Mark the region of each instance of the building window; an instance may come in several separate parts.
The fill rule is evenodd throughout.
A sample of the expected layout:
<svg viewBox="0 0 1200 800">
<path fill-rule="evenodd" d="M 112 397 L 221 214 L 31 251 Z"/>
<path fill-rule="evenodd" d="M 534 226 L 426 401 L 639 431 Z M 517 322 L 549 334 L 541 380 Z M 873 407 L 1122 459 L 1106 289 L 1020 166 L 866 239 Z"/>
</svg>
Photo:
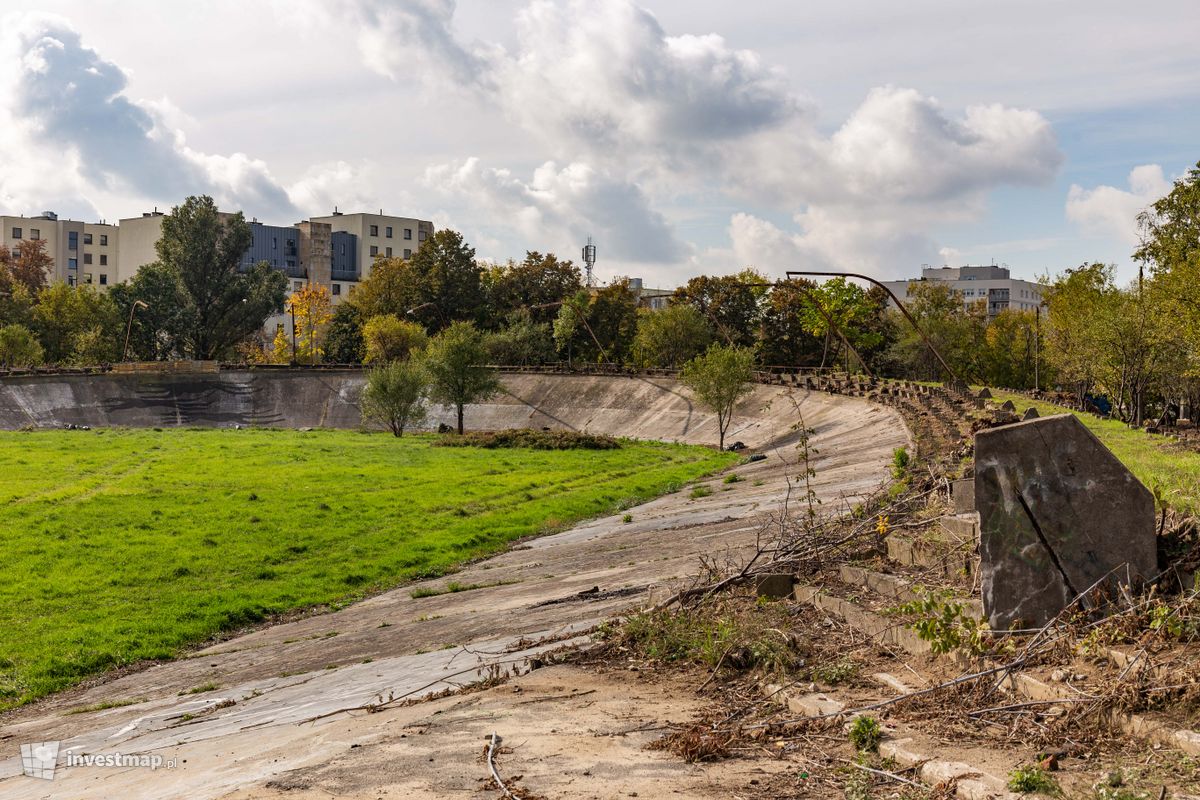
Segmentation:
<svg viewBox="0 0 1200 800">
<path fill-rule="evenodd" d="M 411 256 L 411 249 L 405 248 L 403 252 L 404 256 L 405 259 L 409 259 Z"/>
<path fill-rule="evenodd" d="M 293 285 L 293 291 L 298 292 L 302 290 L 303 286 L 303 281 L 295 281 Z"/>
<path fill-rule="evenodd" d="M 386 257 L 391 258 L 393 254 L 393 251 L 391 247 L 387 247 L 385 251 Z"/>
<path fill-rule="evenodd" d="M 90 233 L 84 233 L 83 241 L 85 245 L 89 245 L 93 244 L 93 235 Z"/>
<path fill-rule="evenodd" d="M 340 255 L 344 256 L 345 254 L 346 256 L 346 246 L 343 242 L 340 246 Z"/>
<path fill-rule="evenodd" d="M 68 269 L 74 270 L 78 268 L 78 259 L 74 258 L 70 258 L 68 261 Z"/>
<path fill-rule="evenodd" d="M 369 252 L 370 256 L 374 257 L 378 255 L 378 246 L 371 245 Z"/>
<path fill-rule="evenodd" d="M 404 239 L 408 240 L 412 240 L 412 229 L 408 228 L 404 228 Z"/>
<path fill-rule="evenodd" d="M 107 285 L 107 274 L 101 273 L 99 276 L 99 285 Z"/>
<path fill-rule="evenodd" d="M 378 236 L 378 225 L 370 225 L 370 236 Z"/>
<path fill-rule="evenodd" d="M 14 248 L 11 252 L 12 259 L 16 259 L 20 257 L 20 253 L 19 249 Z"/>
<path fill-rule="evenodd" d="M 40 240 L 40 229 L 30 229 L 30 238 L 33 240 Z"/>
<path fill-rule="evenodd" d="M 385 228 L 385 238 L 393 238 L 393 229 L 390 225 Z"/>
<path fill-rule="evenodd" d="M 418 241 L 422 241 L 422 242 L 426 240 L 426 235 L 427 235 L 425 230 L 418 230 Z"/>
<path fill-rule="evenodd" d="M 92 273 L 84 273 L 84 283 L 90 285 L 92 282 Z"/>
<path fill-rule="evenodd" d="M 341 293 L 341 284 L 337 283 L 333 283 L 331 287 L 331 292 L 332 296 L 339 296 Z"/>
<path fill-rule="evenodd" d="M 100 237 L 100 243 L 99 241 L 100 246 L 107 246 L 108 242 L 108 236 L 103 234 Z"/>
<path fill-rule="evenodd" d="M 92 253 L 85 253 L 83 259 L 84 257 L 84 265 L 88 265 L 92 264 Z"/>
<path fill-rule="evenodd" d="M 101 254 L 99 258 L 100 258 L 99 263 L 102 266 L 108 266 L 108 258 L 107 254 Z"/>
<path fill-rule="evenodd" d="M 22 229 L 18 227 L 14 227 L 12 230 L 12 239 L 22 239 Z"/>
<path fill-rule="evenodd" d="M 278 244 L 278 240 L 277 237 L 272 237 L 272 248 L 273 250 L 277 249 Z"/>
<path fill-rule="evenodd" d="M 76 275 L 68 275 L 68 286 L 76 286 Z"/>
<path fill-rule="evenodd" d="M 79 243 L 78 238 L 78 232 L 74 231 L 70 231 L 68 234 L 68 251 L 77 251 Z"/>
</svg>

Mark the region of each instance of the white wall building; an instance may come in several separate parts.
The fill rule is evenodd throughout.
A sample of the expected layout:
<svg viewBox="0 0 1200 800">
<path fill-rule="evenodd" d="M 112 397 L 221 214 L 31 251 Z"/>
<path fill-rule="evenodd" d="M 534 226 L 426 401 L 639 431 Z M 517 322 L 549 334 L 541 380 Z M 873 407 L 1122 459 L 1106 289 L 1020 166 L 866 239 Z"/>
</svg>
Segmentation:
<svg viewBox="0 0 1200 800">
<path fill-rule="evenodd" d="M 965 305 L 971 305 L 982 300 L 986 302 L 988 317 L 994 316 L 1005 309 L 1020 311 L 1031 311 L 1043 305 L 1042 295 L 1046 287 L 1038 283 L 1012 278 L 1008 267 L 990 266 L 963 266 L 959 267 L 923 267 L 920 279 L 882 282 L 905 303 L 910 283 L 925 281 L 949 284 L 954 290 L 959 292 Z"/>
</svg>

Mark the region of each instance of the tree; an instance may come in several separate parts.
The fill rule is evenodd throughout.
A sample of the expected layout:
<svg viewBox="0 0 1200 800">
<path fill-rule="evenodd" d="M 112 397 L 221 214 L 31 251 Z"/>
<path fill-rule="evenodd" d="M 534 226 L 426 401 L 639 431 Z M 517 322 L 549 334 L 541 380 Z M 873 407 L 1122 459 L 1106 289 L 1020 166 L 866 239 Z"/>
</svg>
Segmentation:
<svg viewBox="0 0 1200 800">
<path fill-rule="evenodd" d="M 426 416 L 426 408 L 423 404 L 429 389 L 429 376 L 418 359 L 390 361 L 372 369 L 368 374 L 362 398 L 362 414 L 365 419 L 372 419 L 386 426 L 397 437 L 401 437 L 407 427 L 420 424 Z"/>
<path fill-rule="evenodd" d="M 419 279 L 411 262 L 401 258 L 383 258 L 375 261 L 368 277 L 361 282 L 352 297 L 341 306 L 350 305 L 358 309 L 363 320 L 388 314 L 403 318 L 408 310 L 421 305 Z"/>
<path fill-rule="evenodd" d="M 366 346 L 362 331 L 364 319 L 357 303 L 347 301 L 336 305 L 327 334 L 325 344 L 327 360 L 334 363 L 347 364 L 362 363 L 366 356 Z"/>
<path fill-rule="evenodd" d="M 491 363 L 509 365 L 521 365 L 542 364 L 553 360 L 555 350 L 550 323 L 536 323 L 530 309 L 522 308 L 509 314 L 506 326 L 486 337 L 485 344 Z"/>
<path fill-rule="evenodd" d="M 814 283 L 805 279 L 789 279 L 772 288 L 762 306 L 757 347 L 759 362 L 764 365 L 796 367 L 817 365 L 824 353 L 823 340 L 814 334 L 810 321 L 811 304 L 807 292 L 815 287 Z"/>
<path fill-rule="evenodd" d="M 710 276 L 697 276 L 675 291 L 673 302 L 692 304 L 714 325 L 718 338 L 728 343 L 744 346 L 753 346 L 761 312 L 761 304 L 766 295 L 766 287 L 754 284 L 765 284 L 767 279 L 750 268 L 735 275 L 714 277 Z"/>
<path fill-rule="evenodd" d="M 260 330 L 269 316 L 282 312 L 287 288 L 287 276 L 262 261 L 243 273 L 240 268 L 242 257 L 252 242 L 252 232 L 241 213 L 220 215 L 211 196 L 188 197 L 163 218 L 162 232 L 156 246 L 160 263 L 178 274 L 186 293 L 185 324 L 181 337 L 190 356 L 197 359 L 215 359 L 232 350 L 237 343 Z"/>
<path fill-rule="evenodd" d="M 753 378 L 753 352 L 748 348 L 728 345 L 714 344 L 709 347 L 705 353 L 692 359 L 684 366 L 681 376 L 682 383 L 693 392 L 700 403 L 717 415 L 719 435 L 719 448 L 724 450 L 724 439 L 737 403 L 754 389 L 750 383 Z"/>
<path fill-rule="evenodd" d="M 712 339 L 711 326 L 701 313 L 691 304 L 675 304 L 660 310 L 641 309 L 638 313 L 637 329 L 632 348 L 634 361 L 644 367 L 676 367 L 705 350 Z"/>
<path fill-rule="evenodd" d="M 570 297 L 583 288 L 580 270 L 570 261 L 561 261 L 552 253 L 542 254 L 535 251 L 528 251 L 520 263 L 511 260 L 505 265 L 494 266 L 481 275 L 488 304 L 490 325 L 498 327 L 520 309 L 529 309 L 535 321 L 546 322 L 553 318 L 554 310 L 546 307 Z"/>
<path fill-rule="evenodd" d="M 43 347 L 45 360 L 50 363 L 78 363 L 82 360 L 99 359 L 90 363 L 114 360 L 124 333 L 115 304 L 109 296 L 88 285 L 72 287 L 62 282 L 56 282 L 41 292 L 33 312 L 35 328 Z"/>
<path fill-rule="evenodd" d="M 1190 169 L 1187 175 L 1175 182 L 1171 191 L 1138 216 L 1137 220 L 1143 243 L 1133 254 L 1135 260 L 1154 265 L 1156 269 L 1167 270 L 1184 263 L 1194 254 L 1200 251 L 1200 162 L 1195 167 Z"/>
<path fill-rule="evenodd" d="M 272 342 L 270 354 L 270 359 L 271 363 L 280 364 L 288 364 L 292 362 L 295 357 L 292 346 L 291 340 L 286 331 L 284 325 L 279 325 L 276 330 Z"/>
<path fill-rule="evenodd" d="M 0 366 L 6 369 L 36 366 L 42 362 L 43 350 L 32 331 L 20 325 L 12 324 L 0 328 Z"/>
<path fill-rule="evenodd" d="M 129 357 L 138 360 L 166 360 L 180 357 L 186 351 L 184 339 L 188 324 L 188 295 L 176 270 L 156 262 L 141 267 L 132 279 L 110 287 L 108 294 L 112 298 L 120 318 L 129 328 Z M 133 313 L 133 306 L 139 302 L 144 303 Z"/>
<path fill-rule="evenodd" d="M 879 298 L 844 278 L 838 277 L 812 286 L 804 304 L 802 313 L 805 325 L 814 336 L 823 339 L 822 366 L 831 361 L 836 364 L 839 356 L 849 359 L 851 354 L 841 352 L 844 348 L 842 336 L 861 354 L 879 346 L 883 340 L 878 321 L 886 306 Z M 826 317 L 834 323 L 832 328 Z M 820 310 L 815 304 L 820 303 Z"/>
<path fill-rule="evenodd" d="M 423 362 L 430 375 L 430 396 L 444 406 L 455 406 L 457 414 L 457 428 L 459 435 L 464 432 L 463 409 L 466 404 L 492 397 L 501 387 L 493 370 L 485 366 L 487 355 L 480 332 L 472 323 L 459 321 L 453 323 L 429 342 Z"/>
<path fill-rule="evenodd" d="M 30 295 L 35 297 L 47 284 L 47 278 L 54 267 L 54 259 L 46 253 L 46 239 L 24 239 L 17 243 L 15 256 L 6 248 L 0 248 L 0 290 L 11 291 L 14 284 L 18 284 L 26 289 Z"/>
<path fill-rule="evenodd" d="M 449 229 L 442 229 L 429 236 L 413 255 L 410 261 L 409 274 L 414 282 L 414 308 L 427 304 L 432 307 L 421 312 L 430 330 L 439 330 L 454 319 L 477 320 L 483 310 L 484 299 L 480 276 L 482 271 L 474 259 L 475 249 L 466 244 L 460 233 Z"/>
<path fill-rule="evenodd" d="M 365 345 L 364 363 L 373 364 L 382 364 L 400 360 L 406 360 L 415 352 L 422 350 L 428 342 L 428 336 L 422 326 L 414 322 L 402 320 L 394 315 L 387 314 L 370 318 L 363 327 L 362 334 Z"/>
<path fill-rule="evenodd" d="M 985 334 L 987 322 L 986 300 L 965 305 L 961 293 L 942 283 L 931 281 L 913 281 L 908 288 L 906 306 L 912 316 L 940 354 L 957 374 L 967 380 L 978 378 L 983 372 L 982 363 L 986 349 Z M 944 369 L 923 338 L 897 310 L 888 313 L 894 343 L 889 356 L 905 377 L 928 380 L 948 379 Z"/>
<path fill-rule="evenodd" d="M 320 361 L 324 353 L 323 345 L 326 328 L 332 318 L 331 303 L 329 291 L 324 285 L 307 283 L 298 291 L 294 292 L 286 299 L 286 310 L 293 315 L 296 340 L 296 358 L 303 363 L 314 364 Z"/>
</svg>

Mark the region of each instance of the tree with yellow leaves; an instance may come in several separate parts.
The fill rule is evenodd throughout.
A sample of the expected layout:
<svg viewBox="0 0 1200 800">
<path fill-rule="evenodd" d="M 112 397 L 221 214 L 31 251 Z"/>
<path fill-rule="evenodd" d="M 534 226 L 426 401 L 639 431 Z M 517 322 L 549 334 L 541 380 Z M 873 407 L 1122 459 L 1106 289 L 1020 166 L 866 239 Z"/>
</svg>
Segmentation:
<svg viewBox="0 0 1200 800">
<path fill-rule="evenodd" d="M 296 359 L 301 363 L 314 364 L 319 362 L 324 352 L 323 345 L 326 328 L 333 317 L 329 292 L 327 288 L 319 284 L 307 283 L 302 289 L 293 293 L 287 300 L 287 311 L 293 315 L 294 320 L 296 344 Z"/>
</svg>

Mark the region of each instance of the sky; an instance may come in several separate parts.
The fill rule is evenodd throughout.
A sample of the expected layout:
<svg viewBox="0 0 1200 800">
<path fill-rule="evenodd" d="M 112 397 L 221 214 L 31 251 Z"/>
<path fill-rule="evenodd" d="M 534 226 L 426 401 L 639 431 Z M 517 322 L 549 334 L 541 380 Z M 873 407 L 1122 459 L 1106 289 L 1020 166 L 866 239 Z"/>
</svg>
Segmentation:
<svg viewBox="0 0 1200 800">
<path fill-rule="evenodd" d="M 218 0 L 190 4 L 140 0 L 0 0 L 0 212 L 114 221 L 205 193 L 259 221 L 282 225 L 337 209 L 413 216 L 461 231 L 480 257 L 500 261 L 534 249 L 576 259 L 589 234 L 596 240 L 598 277 L 639 276 L 650 286 L 673 287 L 695 274 L 729 274 L 750 266 L 776 278 L 789 269 L 847 270 L 890 279 L 917 276 L 922 265 L 1007 264 L 1016 277 L 1032 278 L 1095 260 L 1116 264 L 1122 280 L 1134 277 L 1135 216 L 1200 159 L 1200 4 L 1192 0 L 1053 0 L 867 2 L 632 0 Z"/>
</svg>

